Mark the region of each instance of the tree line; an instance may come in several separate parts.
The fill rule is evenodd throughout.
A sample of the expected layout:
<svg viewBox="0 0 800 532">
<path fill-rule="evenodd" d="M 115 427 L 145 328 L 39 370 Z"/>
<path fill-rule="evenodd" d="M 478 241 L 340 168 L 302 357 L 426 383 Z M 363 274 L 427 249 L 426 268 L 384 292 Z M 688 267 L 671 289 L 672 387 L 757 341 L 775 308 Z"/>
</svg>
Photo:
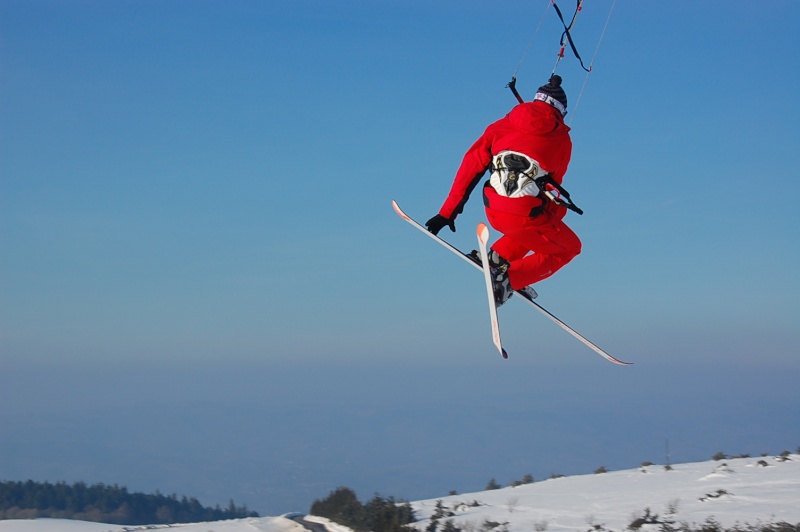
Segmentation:
<svg viewBox="0 0 800 532">
<path fill-rule="evenodd" d="M 256 512 L 249 511 L 246 506 L 238 506 L 231 500 L 226 508 L 216 507 L 204 507 L 196 498 L 178 497 L 174 494 L 167 496 L 160 493 L 150 494 L 129 491 L 124 487 L 100 483 L 91 485 L 81 482 L 70 485 L 64 482 L 52 483 L 29 481 L 0 481 L 0 519 L 63 518 L 124 525 L 166 524 L 222 520 L 258 516 Z"/>
<path fill-rule="evenodd" d="M 353 490 L 347 487 L 339 487 L 328 494 L 327 498 L 315 500 L 312 504 L 309 513 L 316 516 L 324 517 L 359 532 L 415 532 L 412 527 L 407 526 L 416 520 L 412 507 L 408 502 L 399 503 L 392 497 L 386 498 L 376 495 L 365 504 L 361 503 Z"/>
</svg>

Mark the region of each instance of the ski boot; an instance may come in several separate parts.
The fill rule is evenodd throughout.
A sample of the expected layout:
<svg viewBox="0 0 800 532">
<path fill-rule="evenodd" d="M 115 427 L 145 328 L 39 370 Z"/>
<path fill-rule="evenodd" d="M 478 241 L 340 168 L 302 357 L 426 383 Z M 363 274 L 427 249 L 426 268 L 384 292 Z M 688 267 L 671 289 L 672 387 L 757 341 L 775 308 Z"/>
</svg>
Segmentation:
<svg viewBox="0 0 800 532">
<path fill-rule="evenodd" d="M 467 257 L 478 265 L 482 267 L 482 262 L 479 251 L 474 249 L 465 255 L 467 256 Z"/>
<path fill-rule="evenodd" d="M 526 298 L 530 300 L 534 300 L 538 297 L 538 293 L 534 289 L 532 286 L 527 286 L 517 291 L 521 293 L 521 296 Z"/>
<path fill-rule="evenodd" d="M 488 256 L 490 267 L 490 272 L 492 277 L 495 301 L 498 308 L 504 304 L 514 293 L 514 291 L 510 284 L 508 273 L 508 269 L 510 264 L 507 260 L 503 258 L 494 250 L 489 250 Z"/>
<path fill-rule="evenodd" d="M 490 250 L 488 256 L 492 270 L 491 271 L 494 277 L 495 285 L 495 294 L 498 307 L 508 300 L 515 291 L 510 286 L 508 279 L 507 271 L 509 263 L 493 250 Z M 539 296 L 532 286 L 528 286 L 519 290 L 522 296 L 530 300 L 536 299 Z M 482 264 L 478 250 L 473 250 L 466 256 L 481 267 Z M 499 282 L 501 290 L 496 289 Z M 498 291 L 500 293 L 498 298 Z"/>
</svg>

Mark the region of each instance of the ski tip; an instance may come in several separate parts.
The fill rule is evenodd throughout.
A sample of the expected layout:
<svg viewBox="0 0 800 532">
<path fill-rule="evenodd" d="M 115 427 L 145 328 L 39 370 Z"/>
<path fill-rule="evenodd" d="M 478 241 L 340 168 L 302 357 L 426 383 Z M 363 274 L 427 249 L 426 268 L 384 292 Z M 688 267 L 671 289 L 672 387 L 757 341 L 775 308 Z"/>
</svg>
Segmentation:
<svg viewBox="0 0 800 532">
<path fill-rule="evenodd" d="M 477 226 L 476 231 L 478 237 L 481 242 L 488 242 L 489 238 L 489 231 L 487 226 L 483 222 L 479 222 Z"/>
<path fill-rule="evenodd" d="M 501 354 L 504 360 L 509 358 L 507 351 L 504 349 L 503 348 Z"/>
<path fill-rule="evenodd" d="M 399 206 L 395 200 L 392 200 L 392 206 L 394 210 L 398 215 L 404 219 L 409 220 L 409 217 L 405 213 Z"/>
</svg>

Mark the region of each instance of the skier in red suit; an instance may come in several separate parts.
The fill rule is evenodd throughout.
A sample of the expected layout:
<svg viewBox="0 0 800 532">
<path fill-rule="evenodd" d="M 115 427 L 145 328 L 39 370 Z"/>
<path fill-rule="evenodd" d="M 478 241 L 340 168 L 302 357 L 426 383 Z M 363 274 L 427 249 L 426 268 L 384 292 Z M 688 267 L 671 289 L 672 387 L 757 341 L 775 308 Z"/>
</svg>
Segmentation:
<svg viewBox="0 0 800 532">
<path fill-rule="evenodd" d="M 571 155 L 572 145 L 568 127 L 564 122 L 568 98 L 561 87 L 562 77 L 553 74 L 546 85 L 539 88 L 533 101 L 519 104 L 507 115 L 490 125 L 466 153 L 456 175 L 448 196 L 438 213 L 425 223 L 429 231 L 436 235 L 445 225 L 455 232 L 455 219 L 461 212 L 471 193 L 488 169 L 492 173 L 482 190 L 486 215 L 491 226 L 504 235 L 491 246 L 489 256 L 497 304 L 501 305 L 517 290 L 524 289 L 533 298 L 537 294 L 528 286 L 550 276 L 580 253 L 581 243 L 578 237 L 562 220 L 568 209 L 546 195 L 543 176 L 547 175 L 560 185 L 567 170 Z"/>
</svg>

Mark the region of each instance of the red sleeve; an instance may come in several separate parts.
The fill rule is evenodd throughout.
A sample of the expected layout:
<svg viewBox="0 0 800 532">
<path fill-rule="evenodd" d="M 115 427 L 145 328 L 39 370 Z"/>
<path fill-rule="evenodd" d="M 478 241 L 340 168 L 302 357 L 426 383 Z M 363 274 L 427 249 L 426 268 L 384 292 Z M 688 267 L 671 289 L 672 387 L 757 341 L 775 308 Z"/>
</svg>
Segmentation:
<svg viewBox="0 0 800 532">
<path fill-rule="evenodd" d="M 457 172 L 447 198 L 438 213 L 448 219 L 453 218 L 462 212 L 464 206 L 473 190 L 491 164 L 492 157 L 491 146 L 494 135 L 493 130 L 499 121 L 489 125 L 482 135 L 467 151 Z"/>
</svg>

